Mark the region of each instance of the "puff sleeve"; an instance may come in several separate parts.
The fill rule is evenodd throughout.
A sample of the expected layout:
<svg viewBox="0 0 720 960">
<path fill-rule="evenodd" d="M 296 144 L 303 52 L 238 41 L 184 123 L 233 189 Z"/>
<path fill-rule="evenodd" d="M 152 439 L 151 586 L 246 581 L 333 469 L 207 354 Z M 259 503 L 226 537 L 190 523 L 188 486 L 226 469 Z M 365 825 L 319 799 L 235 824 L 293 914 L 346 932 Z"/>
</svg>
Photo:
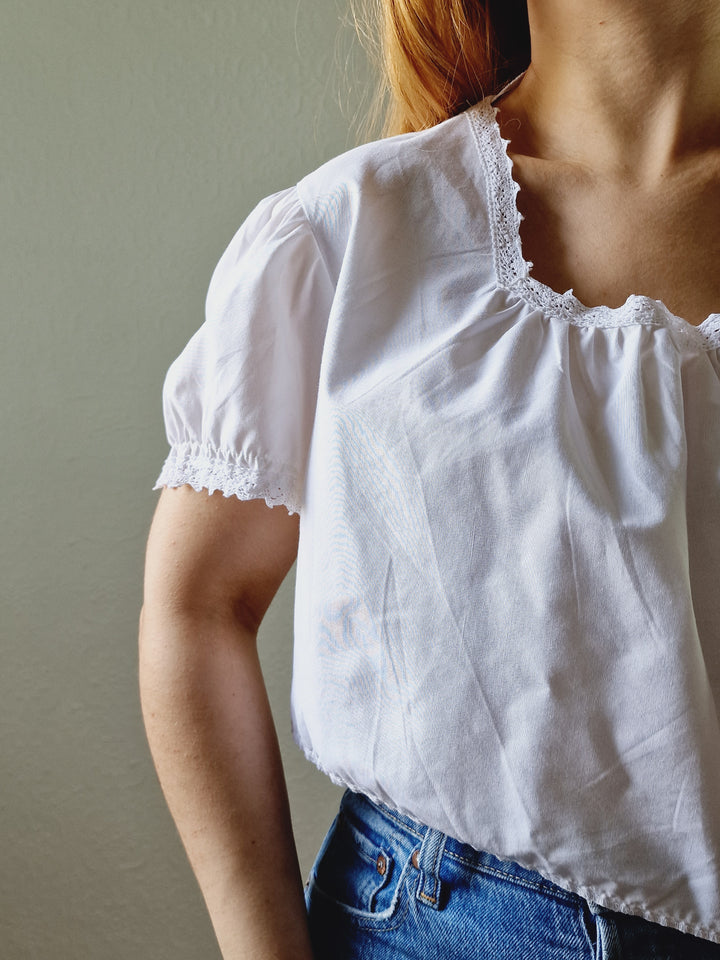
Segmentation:
<svg viewBox="0 0 720 960">
<path fill-rule="evenodd" d="M 321 356 L 334 287 L 294 187 L 267 198 L 258 205 L 233 238 L 214 271 L 207 295 L 205 321 L 167 372 L 163 390 L 163 408 L 166 431 L 171 449 L 155 487 L 184 485 L 246 499 L 264 498 L 269 505 L 284 504 L 292 514 L 301 511 L 305 470 L 315 412 Z"/>
</svg>

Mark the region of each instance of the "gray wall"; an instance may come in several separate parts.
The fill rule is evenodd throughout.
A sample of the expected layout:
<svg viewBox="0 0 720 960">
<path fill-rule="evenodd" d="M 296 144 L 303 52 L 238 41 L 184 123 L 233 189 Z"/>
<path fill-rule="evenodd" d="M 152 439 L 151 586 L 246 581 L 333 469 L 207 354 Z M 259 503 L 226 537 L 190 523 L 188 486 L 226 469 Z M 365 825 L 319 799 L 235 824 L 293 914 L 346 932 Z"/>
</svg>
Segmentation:
<svg viewBox="0 0 720 960">
<path fill-rule="evenodd" d="M 157 495 L 150 491 L 166 451 L 159 398 L 164 370 L 200 322 L 211 270 L 229 239 L 258 199 L 289 184 L 354 141 L 347 131 L 363 85 L 346 79 L 344 61 L 352 42 L 340 0 L 4 0 L 0 38 L 2 161 L 0 196 L 3 345 L 0 355 L 2 473 L 0 722 L 2 731 L 0 825 L 0 954 L 4 960 L 163 960 L 219 956 L 204 907 L 161 796 L 142 731 L 136 683 L 136 631 L 145 538 Z M 305 762 L 289 737 L 292 582 L 285 583 L 262 629 L 261 648 L 283 747 L 302 864 L 306 871 L 335 810 L 340 792 Z M 364 67 L 354 47 L 359 77 Z"/>
</svg>

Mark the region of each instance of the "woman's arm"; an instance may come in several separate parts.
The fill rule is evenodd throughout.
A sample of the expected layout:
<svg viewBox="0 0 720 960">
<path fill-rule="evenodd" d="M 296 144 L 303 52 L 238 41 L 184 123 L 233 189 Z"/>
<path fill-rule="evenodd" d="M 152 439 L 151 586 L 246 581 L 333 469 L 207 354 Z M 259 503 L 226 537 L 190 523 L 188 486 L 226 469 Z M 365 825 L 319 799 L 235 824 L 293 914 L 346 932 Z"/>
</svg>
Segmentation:
<svg viewBox="0 0 720 960">
<path fill-rule="evenodd" d="M 140 626 L 140 690 L 146 730 L 163 791 L 202 890 L 225 960 L 311 960 L 302 889 L 278 745 L 256 651 L 257 627 L 297 553 L 298 517 L 290 517 L 284 508 L 269 509 L 263 501 L 241 501 L 184 487 L 162 491 L 148 542 L 144 603 Z"/>
</svg>

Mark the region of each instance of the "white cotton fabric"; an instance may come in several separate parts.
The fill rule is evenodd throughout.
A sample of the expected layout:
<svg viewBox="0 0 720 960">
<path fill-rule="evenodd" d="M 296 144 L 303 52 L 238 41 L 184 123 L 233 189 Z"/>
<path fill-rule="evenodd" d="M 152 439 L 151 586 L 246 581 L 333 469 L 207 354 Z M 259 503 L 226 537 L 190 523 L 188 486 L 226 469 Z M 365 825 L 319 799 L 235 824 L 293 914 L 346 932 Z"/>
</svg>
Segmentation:
<svg viewBox="0 0 720 960">
<path fill-rule="evenodd" d="M 512 172 L 490 100 L 430 130 L 356 148 L 258 206 L 232 241 L 211 278 L 206 321 L 168 373 L 163 400 L 171 452 L 157 486 L 187 484 L 245 498 L 263 497 L 300 513 L 292 703 L 295 737 L 306 754 L 333 779 L 474 846 L 522 864 L 595 902 L 720 942 L 720 315 L 695 328 L 647 297 L 631 297 L 622 308 L 589 308 L 534 281 L 521 252 Z"/>
</svg>

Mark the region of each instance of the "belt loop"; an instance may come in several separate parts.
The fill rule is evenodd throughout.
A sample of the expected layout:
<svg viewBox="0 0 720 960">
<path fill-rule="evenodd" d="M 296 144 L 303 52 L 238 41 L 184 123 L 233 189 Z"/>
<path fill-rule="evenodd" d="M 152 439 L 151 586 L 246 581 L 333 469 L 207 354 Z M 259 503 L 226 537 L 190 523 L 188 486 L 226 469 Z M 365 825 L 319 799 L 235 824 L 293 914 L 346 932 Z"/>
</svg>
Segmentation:
<svg viewBox="0 0 720 960">
<path fill-rule="evenodd" d="M 413 862 L 419 871 L 419 878 L 415 897 L 422 903 L 436 910 L 440 908 L 441 883 L 439 875 L 440 866 L 444 852 L 447 836 L 436 829 L 427 828 L 420 849 L 413 854 Z"/>
<path fill-rule="evenodd" d="M 590 911 L 594 916 L 599 917 L 606 917 L 611 911 L 607 908 L 593 901 L 586 901 Z"/>
</svg>

